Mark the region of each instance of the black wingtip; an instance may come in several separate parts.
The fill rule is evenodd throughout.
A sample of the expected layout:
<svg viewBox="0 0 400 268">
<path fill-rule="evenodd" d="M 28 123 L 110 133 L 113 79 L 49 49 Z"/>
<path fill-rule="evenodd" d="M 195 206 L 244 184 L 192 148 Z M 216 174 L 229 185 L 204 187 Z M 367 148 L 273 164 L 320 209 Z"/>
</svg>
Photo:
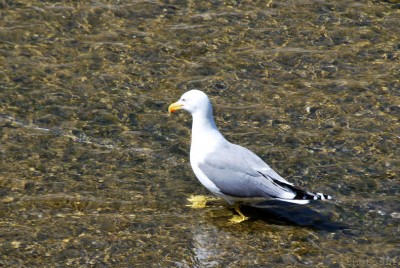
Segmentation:
<svg viewBox="0 0 400 268">
<path fill-rule="evenodd" d="M 314 193 L 308 192 L 301 190 L 297 190 L 297 194 L 294 199 L 297 200 L 330 200 L 333 198 L 329 195 L 328 195 L 321 193 Z"/>
<path fill-rule="evenodd" d="M 321 193 L 317 193 L 315 194 L 316 200 L 329 200 L 333 198 L 329 195 L 328 195 Z"/>
</svg>

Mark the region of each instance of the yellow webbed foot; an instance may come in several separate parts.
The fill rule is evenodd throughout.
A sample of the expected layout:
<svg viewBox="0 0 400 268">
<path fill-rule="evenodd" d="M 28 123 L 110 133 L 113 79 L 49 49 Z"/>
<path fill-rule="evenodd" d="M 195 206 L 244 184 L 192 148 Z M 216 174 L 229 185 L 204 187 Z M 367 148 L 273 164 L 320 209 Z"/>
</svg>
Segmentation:
<svg viewBox="0 0 400 268">
<path fill-rule="evenodd" d="M 234 215 L 229 221 L 232 223 L 233 223 L 237 224 L 247 220 L 250 218 L 243 215 L 243 216 L 238 215 Z"/>
<path fill-rule="evenodd" d="M 208 201 L 216 200 L 216 198 L 209 197 L 201 195 L 195 195 L 197 196 L 192 195 L 191 197 L 187 199 L 187 200 L 191 203 L 186 206 L 193 208 L 205 208 Z"/>
<path fill-rule="evenodd" d="M 249 217 L 246 217 L 240 210 L 240 204 L 235 204 L 235 208 L 234 206 L 235 211 L 240 215 L 234 215 L 230 220 L 231 223 L 240 223 L 249 219 Z"/>
</svg>

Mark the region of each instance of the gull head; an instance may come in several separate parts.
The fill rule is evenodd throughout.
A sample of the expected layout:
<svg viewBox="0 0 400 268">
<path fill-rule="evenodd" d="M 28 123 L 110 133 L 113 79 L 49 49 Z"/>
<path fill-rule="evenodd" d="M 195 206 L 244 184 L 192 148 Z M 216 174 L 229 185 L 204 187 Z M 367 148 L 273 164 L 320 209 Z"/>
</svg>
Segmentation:
<svg viewBox="0 0 400 268">
<path fill-rule="evenodd" d="M 209 99 L 205 93 L 199 90 L 193 90 L 185 92 L 177 102 L 171 104 L 168 109 L 169 113 L 172 113 L 178 110 L 185 110 L 193 115 L 198 114 L 203 114 L 207 115 L 211 113 L 212 115 L 212 110 L 211 103 Z"/>
</svg>

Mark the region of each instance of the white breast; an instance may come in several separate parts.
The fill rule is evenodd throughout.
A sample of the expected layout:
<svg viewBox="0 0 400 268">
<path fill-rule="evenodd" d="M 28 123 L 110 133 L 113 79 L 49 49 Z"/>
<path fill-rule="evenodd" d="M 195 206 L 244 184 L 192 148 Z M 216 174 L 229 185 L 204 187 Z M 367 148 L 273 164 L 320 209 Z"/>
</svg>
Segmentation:
<svg viewBox="0 0 400 268">
<path fill-rule="evenodd" d="M 198 179 L 208 190 L 217 195 L 220 195 L 221 193 L 218 187 L 202 172 L 198 166 L 198 163 L 191 163 L 191 164 L 193 171 Z"/>
<path fill-rule="evenodd" d="M 202 141 L 207 140 L 211 141 L 207 144 L 203 142 L 192 142 L 190 153 L 190 161 L 193 171 L 200 182 L 210 191 L 219 196 L 221 193 L 218 187 L 203 173 L 199 167 L 199 163 L 204 163 L 204 158 L 215 149 L 215 140 L 211 139 L 204 139 Z"/>
</svg>

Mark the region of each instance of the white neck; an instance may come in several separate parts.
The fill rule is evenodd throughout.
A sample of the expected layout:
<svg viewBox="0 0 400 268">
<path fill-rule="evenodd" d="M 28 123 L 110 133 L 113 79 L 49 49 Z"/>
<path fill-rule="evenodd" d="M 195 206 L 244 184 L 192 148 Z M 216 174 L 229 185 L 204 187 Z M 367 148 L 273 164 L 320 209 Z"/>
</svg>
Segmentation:
<svg viewBox="0 0 400 268">
<path fill-rule="evenodd" d="M 192 142 L 191 144 L 192 148 L 199 146 L 203 146 L 209 147 L 213 143 L 222 140 L 226 140 L 218 130 L 214 121 L 212 114 L 212 109 L 210 109 L 203 113 L 198 112 L 192 114 L 193 119 L 192 128 Z"/>
</svg>

